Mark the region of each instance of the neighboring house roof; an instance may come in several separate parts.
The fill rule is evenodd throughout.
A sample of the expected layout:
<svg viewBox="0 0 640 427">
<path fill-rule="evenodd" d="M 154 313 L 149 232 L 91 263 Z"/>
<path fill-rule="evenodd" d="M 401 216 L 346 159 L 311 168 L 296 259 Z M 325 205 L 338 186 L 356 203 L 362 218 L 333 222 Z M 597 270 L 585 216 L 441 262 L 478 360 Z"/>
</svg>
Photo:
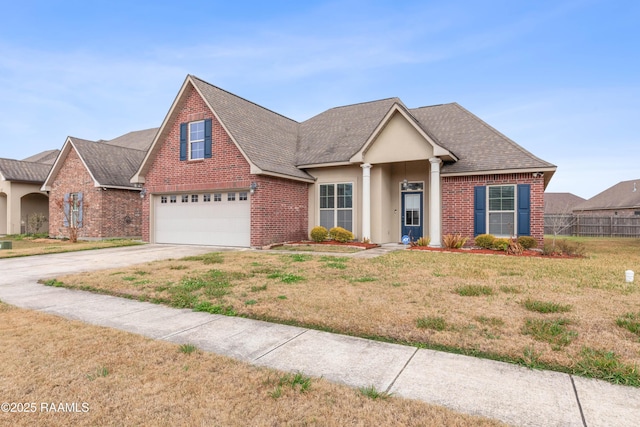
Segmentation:
<svg viewBox="0 0 640 427">
<path fill-rule="evenodd" d="M 130 180 L 140 166 L 146 154 L 146 150 L 127 148 L 126 145 L 148 147 L 153 139 L 158 128 L 129 133 L 109 141 L 91 141 L 73 137 L 68 137 L 59 155 L 45 180 L 42 188 L 46 191 L 50 190 L 53 183 L 71 149 L 75 150 L 94 181 L 94 186 L 101 187 L 132 189 L 140 189 L 131 184 Z M 124 146 L 112 145 L 113 141 Z"/>
<path fill-rule="evenodd" d="M 311 180 L 311 176 L 304 171 L 305 167 L 353 163 L 360 159 L 377 132 L 384 127 L 396 112 L 401 113 L 434 146 L 434 153 L 445 161 L 442 170 L 443 175 L 462 175 L 482 173 L 529 172 L 544 172 L 546 185 L 557 167 L 535 156 L 456 103 L 411 109 L 407 109 L 398 97 L 333 108 L 300 123 L 225 91 L 189 74 L 183 85 L 132 182 L 143 182 L 165 128 L 174 116 L 185 90 L 192 84 L 208 105 L 251 166 L 252 173 L 274 174 L 296 179 Z"/>
<path fill-rule="evenodd" d="M 13 181 L 29 183 L 43 183 L 51 167 L 51 165 L 43 163 L 38 163 L 34 162 L 0 158 L 0 174 L 5 181 Z"/>
<path fill-rule="evenodd" d="M 102 143 L 138 150 L 147 151 L 149 148 L 159 128 L 158 127 L 149 129 L 131 132 L 108 141 L 99 141 Z"/>
<path fill-rule="evenodd" d="M 574 207 L 574 211 L 596 210 L 615 209 L 631 209 L 640 208 L 640 179 L 621 182 L 609 188 L 580 204 Z"/>
<path fill-rule="evenodd" d="M 22 161 L 32 162 L 43 163 L 51 165 L 55 162 L 60 150 L 57 149 L 53 150 L 48 150 L 26 158 Z"/>
<path fill-rule="evenodd" d="M 587 200 L 571 193 L 552 193 L 544 192 L 544 214 L 571 214 L 575 206 Z"/>
</svg>

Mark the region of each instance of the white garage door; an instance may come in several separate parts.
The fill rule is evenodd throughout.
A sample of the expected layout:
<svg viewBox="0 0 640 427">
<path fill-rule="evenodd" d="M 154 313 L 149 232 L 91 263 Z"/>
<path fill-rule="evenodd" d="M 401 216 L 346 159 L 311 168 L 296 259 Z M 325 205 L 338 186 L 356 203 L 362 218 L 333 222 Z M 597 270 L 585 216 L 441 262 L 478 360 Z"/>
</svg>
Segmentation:
<svg viewBox="0 0 640 427">
<path fill-rule="evenodd" d="M 250 247 L 250 205 L 248 192 L 228 192 L 226 193 L 200 193 L 154 196 L 154 220 L 155 242 L 160 243 L 233 246 Z"/>
</svg>

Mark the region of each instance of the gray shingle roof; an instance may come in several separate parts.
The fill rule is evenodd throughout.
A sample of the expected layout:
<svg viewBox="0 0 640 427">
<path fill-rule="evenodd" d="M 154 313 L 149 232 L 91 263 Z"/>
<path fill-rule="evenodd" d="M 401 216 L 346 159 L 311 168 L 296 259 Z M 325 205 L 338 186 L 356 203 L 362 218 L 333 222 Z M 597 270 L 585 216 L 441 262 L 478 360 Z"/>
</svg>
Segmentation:
<svg viewBox="0 0 640 427">
<path fill-rule="evenodd" d="M 96 181 L 102 186 L 133 187 L 129 179 L 135 174 L 145 156 L 146 151 L 121 147 L 104 143 L 85 140 L 73 137 L 69 137 L 73 145 Z"/>
<path fill-rule="evenodd" d="M 435 136 L 440 144 L 458 157 L 459 161 L 444 166 L 442 170 L 443 174 L 452 173 L 463 173 L 481 171 L 493 171 L 519 169 L 555 168 L 555 166 L 535 156 L 456 103 L 452 103 L 408 110 L 431 134 Z"/>
<path fill-rule="evenodd" d="M 338 162 L 346 162 L 362 148 L 394 104 L 402 104 L 398 98 L 390 98 L 376 101 L 333 108 L 315 116 L 300 124 L 300 134 L 296 164 L 301 165 L 318 164 Z"/>
<path fill-rule="evenodd" d="M 44 182 L 51 168 L 50 164 L 32 162 L 0 158 L 0 173 L 5 180 L 10 181 L 15 181 L 29 183 L 38 183 L 40 184 Z"/>
<path fill-rule="evenodd" d="M 311 179 L 309 175 L 295 166 L 298 126 L 297 122 L 214 86 L 194 76 L 191 76 L 194 84 L 217 115 L 241 149 L 255 165 L 264 171 L 281 174 L 293 177 Z"/>
<path fill-rule="evenodd" d="M 570 214 L 575 206 L 585 201 L 585 199 L 571 193 L 550 193 L 544 192 L 544 214 Z"/>
<path fill-rule="evenodd" d="M 53 150 L 48 150 L 29 157 L 22 160 L 24 161 L 42 163 L 52 165 L 55 161 L 60 151 L 60 150 L 57 149 Z"/>
<path fill-rule="evenodd" d="M 574 211 L 585 210 L 615 209 L 636 208 L 640 208 L 640 179 L 621 182 L 607 189 L 584 202 L 574 207 Z"/>
<path fill-rule="evenodd" d="M 131 132 L 108 141 L 99 141 L 102 143 L 138 150 L 147 151 L 149 148 L 159 128 L 152 128 L 149 129 Z"/>
</svg>

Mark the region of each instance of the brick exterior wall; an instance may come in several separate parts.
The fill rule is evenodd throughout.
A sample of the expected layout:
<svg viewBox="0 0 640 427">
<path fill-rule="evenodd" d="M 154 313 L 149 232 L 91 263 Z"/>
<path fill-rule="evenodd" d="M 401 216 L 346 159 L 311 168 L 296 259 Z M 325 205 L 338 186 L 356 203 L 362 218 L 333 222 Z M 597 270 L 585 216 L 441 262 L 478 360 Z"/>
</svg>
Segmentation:
<svg viewBox="0 0 640 427">
<path fill-rule="evenodd" d="M 203 100 L 193 88 L 188 86 L 176 107 L 174 119 L 166 125 L 158 143 L 160 146 L 145 177 L 145 187 L 149 195 L 157 193 L 186 193 L 218 190 L 223 191 L 247 191 L 252 181 L 256 182 L 259 188 L 251 197 L 251 246 L 258 247 L 273 243 L 306 238 L 308 211 L 308 184 L 296 181 L 251 174 L 249 164 Z M 180 124 L 203 119 L 212 119 L 212 158 L 193 161 L 180 161 Z M 150 241 L 150 204 L 154 198 L 146 196 L 143 203 L 143 240 Z"/>
<path fill-rule="evenodd" d="M 542 247 L 544 238 L 544 177 L 535 178 L 532 173 L 518 173 L 512 174 L 442 177 L 442 235 L 459 233 L 468 238 L 467 245 L 473 245 L 474 233 L 474 186 L 517 184 L 531 184 L 530 203 L 531 208 L 530 215 L 530 226 L 531 236 L 537 240 L 539 247 Z"/>
<path fill-rule="evenodd" d="M 68 229 L 64 225 L 64 212 L 61 206 L 66 193 L 83 193 L 83 218 L 82 227 L 78 229 L 78 237 L 82 239 L 97 239 L 127 237 L 132 238 L 140 238 L 142 234 L 142 202 L 138 191 L 114 189 L 105 190 L 94 187 L 94 182 L 81 160 L 76 151 L 71 149 L 53 182 L 49 196 L 49 236 L 54 237 L 69 237 Z"/>
</svg>

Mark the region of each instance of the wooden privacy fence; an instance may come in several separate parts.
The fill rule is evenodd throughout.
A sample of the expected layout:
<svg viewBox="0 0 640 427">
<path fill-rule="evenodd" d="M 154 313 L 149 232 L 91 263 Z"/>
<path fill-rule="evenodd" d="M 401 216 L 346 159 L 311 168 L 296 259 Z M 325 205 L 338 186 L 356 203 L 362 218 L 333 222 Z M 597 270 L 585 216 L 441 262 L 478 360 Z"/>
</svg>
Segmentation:
<svg viewBox="0 0 640 427">
<path fill-rule="evenodd" d="M 544 217 L 544 234 L 553 235 L 555 231 L 559 235 L 567 235 L 591 237 L 632 237 L 636 238 L 640 237 L 640 217 L 597 216 L 578 216 L 562 214 L 556 215 L 546 214 Z"/>
</svg>

